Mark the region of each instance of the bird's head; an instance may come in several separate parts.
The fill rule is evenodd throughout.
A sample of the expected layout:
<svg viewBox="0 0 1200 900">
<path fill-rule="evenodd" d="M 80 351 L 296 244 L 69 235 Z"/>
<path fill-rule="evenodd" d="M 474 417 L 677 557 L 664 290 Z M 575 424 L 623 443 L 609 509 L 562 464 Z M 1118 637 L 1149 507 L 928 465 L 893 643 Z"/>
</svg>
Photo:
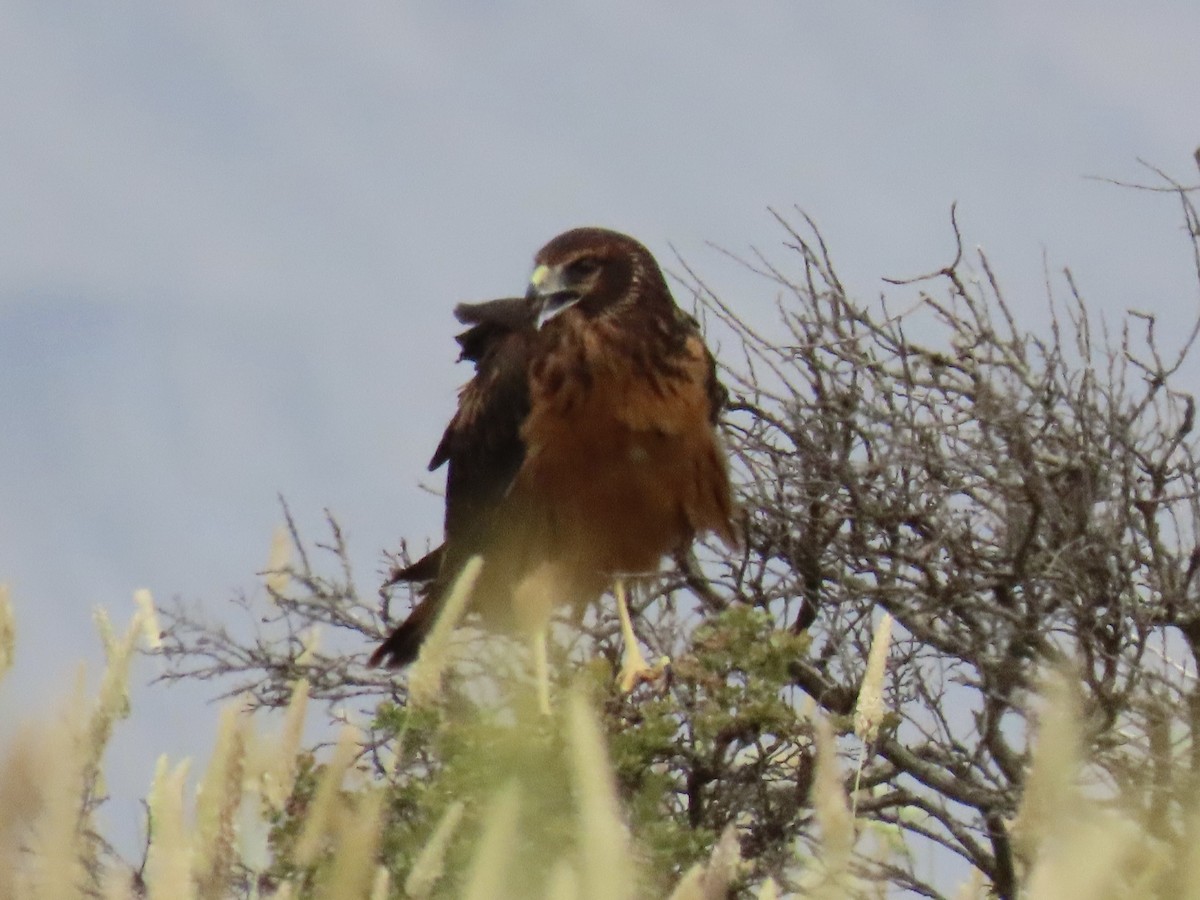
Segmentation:
<svg viewBox="0 0 1200 900">
<path fill-rule="evenodd" d="M 624 303 L 637 302 L 644 287 L 653 286 L 658 289 L 650 293 L 669 296 L 661 271 L 648 250 L 635 240 L 621 233 L 598 228 L 578 228 L 559 235 L 543 247 L 536 256 L 527 297 L 540 303 L 537 321 L 539 327 L 567 309 L 578 306 L 590 318 Z"/>
</svg>

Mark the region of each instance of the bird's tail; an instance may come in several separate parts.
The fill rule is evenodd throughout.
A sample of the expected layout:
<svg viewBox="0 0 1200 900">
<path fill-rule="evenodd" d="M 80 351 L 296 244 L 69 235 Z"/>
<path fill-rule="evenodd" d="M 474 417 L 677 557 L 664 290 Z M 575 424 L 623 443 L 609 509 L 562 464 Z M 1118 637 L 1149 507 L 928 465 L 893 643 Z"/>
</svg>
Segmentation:
<svg viewBox="0 0 1200 900">
<path fill-rule="evenodd" d="M 372 654 L 368 662 L 370 666 L 383 666 L 390 669 L 399 669 L 411 663 L 416 659 L 421 645 L 435 622 L 440 605 L 440 592 L 434 590 L 427 594 L 405 619 Z"/>
<path fill-rule="evenodd" d="M 399 583 L 426 583 L 421 590 L 423 598 L 407 617 L 372 654 L 368 661 L 369 666 L 383 666 L 390 669 L 399 669 L 413 662 L 417 656 L 422 643 L 432 627 L 440 607 L 441 595 L 437 578 L 442 566 L 445 550 L 444 544 L 407 567 L 394 569 L 382 590 Z"/>
</svg>

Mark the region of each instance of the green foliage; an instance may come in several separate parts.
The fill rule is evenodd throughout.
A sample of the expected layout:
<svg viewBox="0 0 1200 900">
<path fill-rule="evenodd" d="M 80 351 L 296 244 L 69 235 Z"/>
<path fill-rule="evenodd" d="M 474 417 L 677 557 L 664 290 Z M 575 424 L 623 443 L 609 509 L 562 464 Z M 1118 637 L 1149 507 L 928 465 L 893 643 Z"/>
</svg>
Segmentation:
<svg viewBox="0 0 1200 900">
<path fill-rule="evenodd" d="M 788 664 L 806 652 L 809 637 L 776 630 L 765 611 L 733 604 L 696 629 L 689 651 L 672 659 L 668 691 L 643 691 L 631 699 L 609 694 L 604 717 L 618 784 L 647 867 L 661 885 L 710 855 L 724 828 L 741 820 L 752 842 L 755 820 L 772 822 L 772 827 L 795 823 L 801 807 L 793 774 L 776 753 L 789 736 L 808 731 L 801 712 L 790 698 Z M 736 807 L 719 798 L 718 785 L 727 786 L 739 779 L 747 789 L 738 793 L 746 804 Z M 755 875 L 769 874 L 769 865 L 778 870 L 781 859 L 764 857 L 756 863 Z"/>
</svg>

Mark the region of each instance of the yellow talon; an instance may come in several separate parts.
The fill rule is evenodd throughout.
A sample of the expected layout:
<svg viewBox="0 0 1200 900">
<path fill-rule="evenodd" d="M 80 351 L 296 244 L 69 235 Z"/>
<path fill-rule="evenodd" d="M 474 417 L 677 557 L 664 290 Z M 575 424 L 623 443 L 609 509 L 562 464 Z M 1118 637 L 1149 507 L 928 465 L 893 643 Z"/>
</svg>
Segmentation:
<svg viewBox="0 0 1200 900">
<path fill-rule="evenodd" d="M 670 661 L 668 657 L 662 657 L 656 665 L 652 666 L 646 662 L 633 629 L 623 580 L 617 579 L 614 586 L 614 593 L 617 603 L 624 646 L 623 653 L 622 667 L 618 677 L 618 684 L 622 693 L 628 694 L 642 683 L 654 683 L 661 679 Z"/>
</svg>

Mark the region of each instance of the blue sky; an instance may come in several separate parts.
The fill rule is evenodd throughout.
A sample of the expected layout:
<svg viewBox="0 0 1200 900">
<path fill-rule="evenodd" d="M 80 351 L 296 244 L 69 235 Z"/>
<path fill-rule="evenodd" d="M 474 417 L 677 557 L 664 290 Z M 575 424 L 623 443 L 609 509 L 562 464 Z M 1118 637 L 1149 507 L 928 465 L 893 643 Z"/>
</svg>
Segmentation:
<svg viewBox="0 0 1200 900">
<path fill-rule="evenodd" d="M 1189 323 L 1198 297 L 1171 202 L 1084 179 L 1086 174 L 1141 179 L 1138 156 L 1195 181 L 1200 9 L 1195 3 L 646 3 L 121 3 L 90 6 L 53 0 L 3 0 L 0 4 L 0 403 L 0 579 L 11 584 L 20 632 L 17 669 L 0 688 L 0 711 L 9 720 L 62 693 L 78 660 L 99 667 L 91 607 L 103 603 L 121 620 L 137 587 L 201 602 L 215 614 L 263 568 L 282 493 L 311 533 L 328 506 L 342 520 L 369 588 L 383 548 L 437 536 L 439 502 L 419 487 L 464 370 L 454 367 L 452 304 L 522 291 L 534 251 L 563 228 L 594 223 L 631 232 L 667 261 L 675 248 L 748 317 L 768 318 L 774 296 L 705 243 L 787 259 L 767 208 L 801 206 L 822 225 L 847 282 L 864 299 L 882 291 L 881 277 L 917 274 L 950 260 L 949 205 L 957 200 L 967 246 L 985 246 L 1017 312 L 1033 326 L 1046 321 L 1042 263 L 1071 266 L 1092 304 L 1114 320 L 1128 305 L 1156 312 L 1168 323 Z M 110 770 L 113 792 L 132 798 L 145 790 L 157 752 L 206 754 L 199 692 L 139 688 Z M 113 806 L 119 830 L 135 827 L 133 803 Z"/>
</svg>

